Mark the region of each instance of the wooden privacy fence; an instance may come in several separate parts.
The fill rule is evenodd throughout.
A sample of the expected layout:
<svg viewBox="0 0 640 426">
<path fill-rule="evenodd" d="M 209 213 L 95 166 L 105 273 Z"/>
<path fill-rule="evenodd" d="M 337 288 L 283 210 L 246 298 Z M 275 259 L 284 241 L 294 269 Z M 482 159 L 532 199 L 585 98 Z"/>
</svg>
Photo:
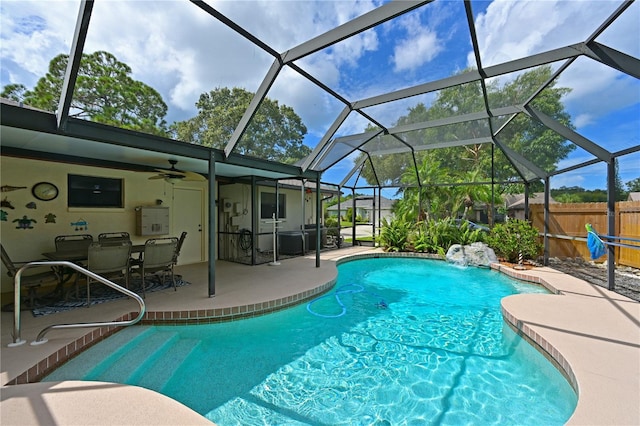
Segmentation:
<svg viewBox="0 0 640 426">
<path fill-rule="evenodd" d="M 590 259 L 590 254 L 586 244 L 587 232 L 585 228 L 585 223 L 591 223 L 595 231 L 600 235 L 607 235 L 607 203 L 558 203 L 549 205 L 549 234 L 553 235 L 549 240 L 549 257 L 572 258 L 578 257 Z M 615 202 L 615 236 L 640 239 L 640 201 Z M 636 248 L 631 248 L 615 246 L 615 263 L 640 269 L 640 243 L 621 240 L 616 240 L 615 242 L 639 246 Z M 544 233 L 544 205 L 530 205 L 530 218 L 534 227 L 538 229 L 540 233 Z M 596 261 L 605 262 L 606 255 Z"/>
</svg>

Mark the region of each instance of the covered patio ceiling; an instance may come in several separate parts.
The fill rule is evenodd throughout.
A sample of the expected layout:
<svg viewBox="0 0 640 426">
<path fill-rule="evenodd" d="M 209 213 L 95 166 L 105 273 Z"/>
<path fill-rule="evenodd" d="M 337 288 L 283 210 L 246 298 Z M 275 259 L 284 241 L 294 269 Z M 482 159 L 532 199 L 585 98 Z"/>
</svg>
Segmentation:
<svg viewBox="0 0 640 426">
<path fill-rule="evenodd" d="M 490 153 L 491 167 L 485 165 L 477 183 L 496 183 L 493 161 L 506 161 L 511 171 L 498 179 L 507 182 L 533 182 L 598 164 L 610 165 L 617 159 L 627 156 L 636 160 L 640 151 L 638 117 L 640 110 L 640 43 L 637 37 L 640 8 L 631 0 L 584 3 L 584 7 L 598 7 L 598 19 L 560 24 L 552 47 L 543 44 L 523 54 L 516 44 L 522 34 L 513 34 L 513 41 L 493 50 L 486 47 L 491 3 L 471 1 L 441 3 L 433 0 L 374 3 L 365 7 L 363 12 L 332 28 L 282 49 L 283 41 L 261 36 L 259 21 L 232 17 L 222 12 L 229 4 L 194 0 L 185 5 L 196 19 L 226 28 L 229 39 L 240 39 L 249 49 L 236 53 L 270 59 L 252 100 L 223 151 L 93 123 L 72 117 L 72 103 L 81 57 L 92 38 L 92 22 L 99 18 L 104 2 L 80 1 L 62 93 L 56 114 L 37 111 L 7 102 L 2 102 L 2 153 L 16 155 L 70 158 L 135 169 L 164 167 L 167 159 L 177 159 L 181 169 L 207 174 L 213 158 L 217 175 L 235 177 L 251 175 L 274 179 L 297 177 L 312 179 L 322 175 L 324 181 L 347 187 L 402 187 L 401 174 L 412 173 L 418 186 L 429 180 L 418 171 L 425 152 L 447 149 L 462 156 L 468 151 Z M 397 78 L 398 68 L 382 63 L 358 73 L 365 90 L 348 90 L 336 80 L 327 79 L 318 69 L 320 63 L 358 38 L 377 37 L 380 43 L 393 22 L 418 21 L 435 32 L 439 13 L 450 13 L 457 26 L 446 49 L 459 49 L 468 55 L 467 63 L 439 63 L 436 57 L 408 79 Z M 247 141 L 246 132 L 267 96 L 278 99 L 278 89 L 293 73 L 302 91 L 330 106 L 334 116 L 312 148 L 312 153 L 292 166 L 239 155 Z M 593 139 L 591 127 L 564 123 L 534 105 L 552 87 L 569 85 L 575 76 L 609 74 L 628 89 L 629 99 L 617 108 L 633 118 L 629 133 Z M 532 128 L 543 127 L 564 141 L 575 155 L 553 164 L 541 164 L 524 148 L 509 139 L 510 129 L 518 118 Z M 450 98 L 446 111 L 438 115 L 427 114 L 427 119 L 407 121 L 407 111 L 424 104 L 429 112 L 438 98 L 456 91 L 474 93 L 474 99 Z M 512 96 L 500 97 L 494 93 L 530 71 L 539 71 L 548 66 L 549 78 Z M 635 41 L 613 36 L 630 23 L 635 30 Z M 392 174 L 383 170 L 384 161 L 393 156 L 399 165 Z M 592 93 L 590 102 L 614 102 L 603 93 Z M 543 8 L 549 3 L 549 17 L 555 14 L 551 2 L 520 2 Z M 388 91 L 380 92 L 381 86 L 367 83 L 389 79 Z M 592 117 L 601 128 L 611 117 Z M 580 106 L 572 105 L 571 116 L 580 115 Z M 444 178 L 434 184 L 451 184 Z M 415 56 L 431 54 L 417 50 Z M 428 36 L 427 31 L 413 37 Z M 530 22 L 541 27 L 543 22 Z"/>
</svg>

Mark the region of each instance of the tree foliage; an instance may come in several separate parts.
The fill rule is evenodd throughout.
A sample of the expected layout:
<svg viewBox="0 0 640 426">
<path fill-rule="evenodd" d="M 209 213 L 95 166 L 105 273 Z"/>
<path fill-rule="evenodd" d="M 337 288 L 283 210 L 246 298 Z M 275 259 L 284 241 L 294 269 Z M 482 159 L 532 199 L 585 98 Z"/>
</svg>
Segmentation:
<svg viewBox="0 0 640 426">
<path fill-rule="evenodd" d="M 156 90 L 142 82 L 135 80 L 130 76 L 132 71 L 128 65 L 118 61 L 114 55 L 103 51 L 98 51 L 90 54 L 83 54 L 81 60 L 70 109 L 70 116 L 127 129 L 162 135 L 166 134 L 164 118 L 167 112 L 167 106 L 160 95 Z M 68 61 L 68 55 L 60 54 L 50 61 L 49 70 L 45 76 L 39 79 L 35 87 L 29 91 L 23 84 L 12 84 L 4 87 L 2 96 L 47 111 L 55 112 L 58 108 Z"/>
<path fill-rule="evenodd" d="M 626 186 L 628 191 L 631 192 L 640 192 L 640 177 L 636 178 L 626 182 Z"/>
<path fill-rule="evenodd" d="M 550 194 L 555 201 L 563 203 L 577 203 L 600 202 L 606 202 L 608 198 L 606 189 L 596 189 L 590 190 L 577 186 L 570 187 L 562 186 L 562 187 L 550 190 Z M 616 195 L 615 197 L 616 201 L 623 201 L 627 199 L 628 194 L 624 191 L 620 192 L 616 186 Z"/>
<path fill-rule="evenodd" d="M 558 161 L 565 158 L 575 148 L 565 138 L 524 115 L 519 113 L 498 135 L 497 139 L 547 172 L 555 169 Z M 472 83 L 442 89 L 430 108 L 421 103 L 409 109 L 407 115 L 400 117 L 395 125 L 399 126 L 446 118 L 481 111 L 485 108 L 480 84 Z M 481 170 L 484 176 L 491 172 L 492 144 L 470 144 L 464 146 L 421 150 L 416 150 L 416 161 L 438 161 L 440 167 L 446 168 L 453 173 L 457 171 L 466 172 Z M 497 81 L 489 83 L 487 87 L 490 106 L 503 106 L 520 104 L 551 77 L 551 67 L 541 67 L 523 74 L 501 87 Z M 408 142 L 415 146 L 427 146 L 434 143 L 463 141 L 491 135 L 487 120 L 477 120 L 414 131 L 405 135 Z M 568 114 L 564 109 L 561 99 L 570 89 L 556 88 L 551 84 L 533 100 L 532 106 L 567 127 L 573 128 Z M 414 167 L 410 155 L 393 155 L 376 163 L 376 174 L 380 181 L 393 181 L 404 172 Z M 504 155 L 496 155 L 494 159 L 495 180 L 506 181 L 519 178 L 512 165 Z M 364 168 L 362 175 L 371 184 L 375 184 L 376 180 L 372 170 Z M 504 122 L 504 118 L 495 122 Z"/>
<path fill-rule="evenodd" d="M 375 157 L 375 169 L 367 162 L 361 174 L 372 186 L 379 182 L 389 182 L 412 187 L 400 190 L 406 201 L 398 203 L 397 212 L 425 218 L 453 216 L 469 214 L 475 201 L 491 202 L 491 188 L 487 185 L 462 185 L 440 186 L 446 184 L 500 181 L 510 182 L 521 178 L 511 163 L 498 147 L 490 143 L 472 143 L 475 139 L 489 137 L 498 130 L 498 125 L 506 121 L 505 117 L 493 118 L 494 128 L 490 129 L 488 121 L 484 119 L 428 128 L 407 133 L 402 137 L 407 143 L 417 148 L 413 157 L 407 153 Z M 566 157 L 576 147 L 563 137 L 524 114 L 517 114 L 497 135 L 497 140 L 545 171 L 555 171 L 558 162 Z M 407 115 L 398 118 L 396 126 L 401 126 L 447 118 L 481 111 L 485 109 L 481 86 L 475 82 L 447 88 L 440 91 L 430 107 L 420 103 L 409 109 Z M 496 80 L 487 85 L 489 104 L 495 107 L 518 105 L 522 103 L 552 76 L 551 67 L 541 67 L 522 74 L 502 87 Z M 556 88 L 552 83 L 532 101 L 531 106 L 567 127 L 573 128 L 568 114 L 564 109 L 561 99 L 570 89 Z M 440 147 L 433 149 L 420 149 L 437 143 L 471 141 L 460 146 Z M 506 185 L 496 189 L 499 193 L 515 186 Z M 423 204 L 418 207 L 418 197 Z"/>
<path fill-rule="evenodd" d="M 235 152 L 260 158 L 288 163 L 292 163 L 308 155 L 312 150 L 302 143 L 307 130 L 301 119 L 290 106 L 280 105 L 277 101 L 265 98 L 254 116 L 241 140 L 236 147 Z M 232 89 L 226 88 L 217 88 L 207 93 L 201 94 L 197 103 L 198 113 L 194 118 L 172 124 L 171 129 L 179 140 L 221 149 L 225 147 L 253 98 L 254 94 L 238 87 Z"/>
</svg>

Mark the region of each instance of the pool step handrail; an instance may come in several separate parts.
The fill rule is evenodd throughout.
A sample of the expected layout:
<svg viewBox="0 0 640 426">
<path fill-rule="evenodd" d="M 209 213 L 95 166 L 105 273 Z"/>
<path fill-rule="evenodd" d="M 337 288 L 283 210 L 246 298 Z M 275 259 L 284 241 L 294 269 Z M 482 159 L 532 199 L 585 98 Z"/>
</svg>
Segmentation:
<svg viewBox="0 0 640 426">
<path fill-rule="evenodd" d="M 39 332 L 36 339 L 30 345 L 39 345 L 49 341 L 44 337 L 46 333 L 53 329 L 90 328 L 108 326 L 127 326 L 136 324 L 144 317 L 146 306 L 144 300 L 137 294 L 107 279 L 84 268 L 72 262 L 66 261 L 37 261 L 24 264 L 16 273 L 14 279 L 14 324 L 12 336 L 13 342 L 8 344 L 8 347 L 13 347 L 21 345 L 26 342 L 21 337 L 21 307 L 20 280 L 23 272 L 30 267 L 49 266 L 55 266 L 71 268 L 78 272 L 117 291 L 122 293 L 138 302 L 140 309 L 138 316 L 132 320 L 124 321 L 113 321 L 88 323 L 56 324 L 47 326 Z"/>
</svg>

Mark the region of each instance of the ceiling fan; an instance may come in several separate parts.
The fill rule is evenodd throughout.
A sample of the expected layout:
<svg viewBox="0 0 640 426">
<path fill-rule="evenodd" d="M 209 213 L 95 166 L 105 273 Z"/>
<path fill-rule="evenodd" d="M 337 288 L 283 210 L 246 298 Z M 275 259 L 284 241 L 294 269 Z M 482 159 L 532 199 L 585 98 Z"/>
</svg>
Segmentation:
<svg viewBox="0 0 640 426">
<path fill-rule="evenodd" d="M 168 160 L 171 165 L 170 169 L 155 169 L 159 174 L 149 177 L 150 180 L 163 179 L 168 182 L 173 184 L 182 181 L 206 181 L 206 178 L 198 173 L 187 171 L 181 171 L 176 168 L 177 160 Z"/>
</svg>

